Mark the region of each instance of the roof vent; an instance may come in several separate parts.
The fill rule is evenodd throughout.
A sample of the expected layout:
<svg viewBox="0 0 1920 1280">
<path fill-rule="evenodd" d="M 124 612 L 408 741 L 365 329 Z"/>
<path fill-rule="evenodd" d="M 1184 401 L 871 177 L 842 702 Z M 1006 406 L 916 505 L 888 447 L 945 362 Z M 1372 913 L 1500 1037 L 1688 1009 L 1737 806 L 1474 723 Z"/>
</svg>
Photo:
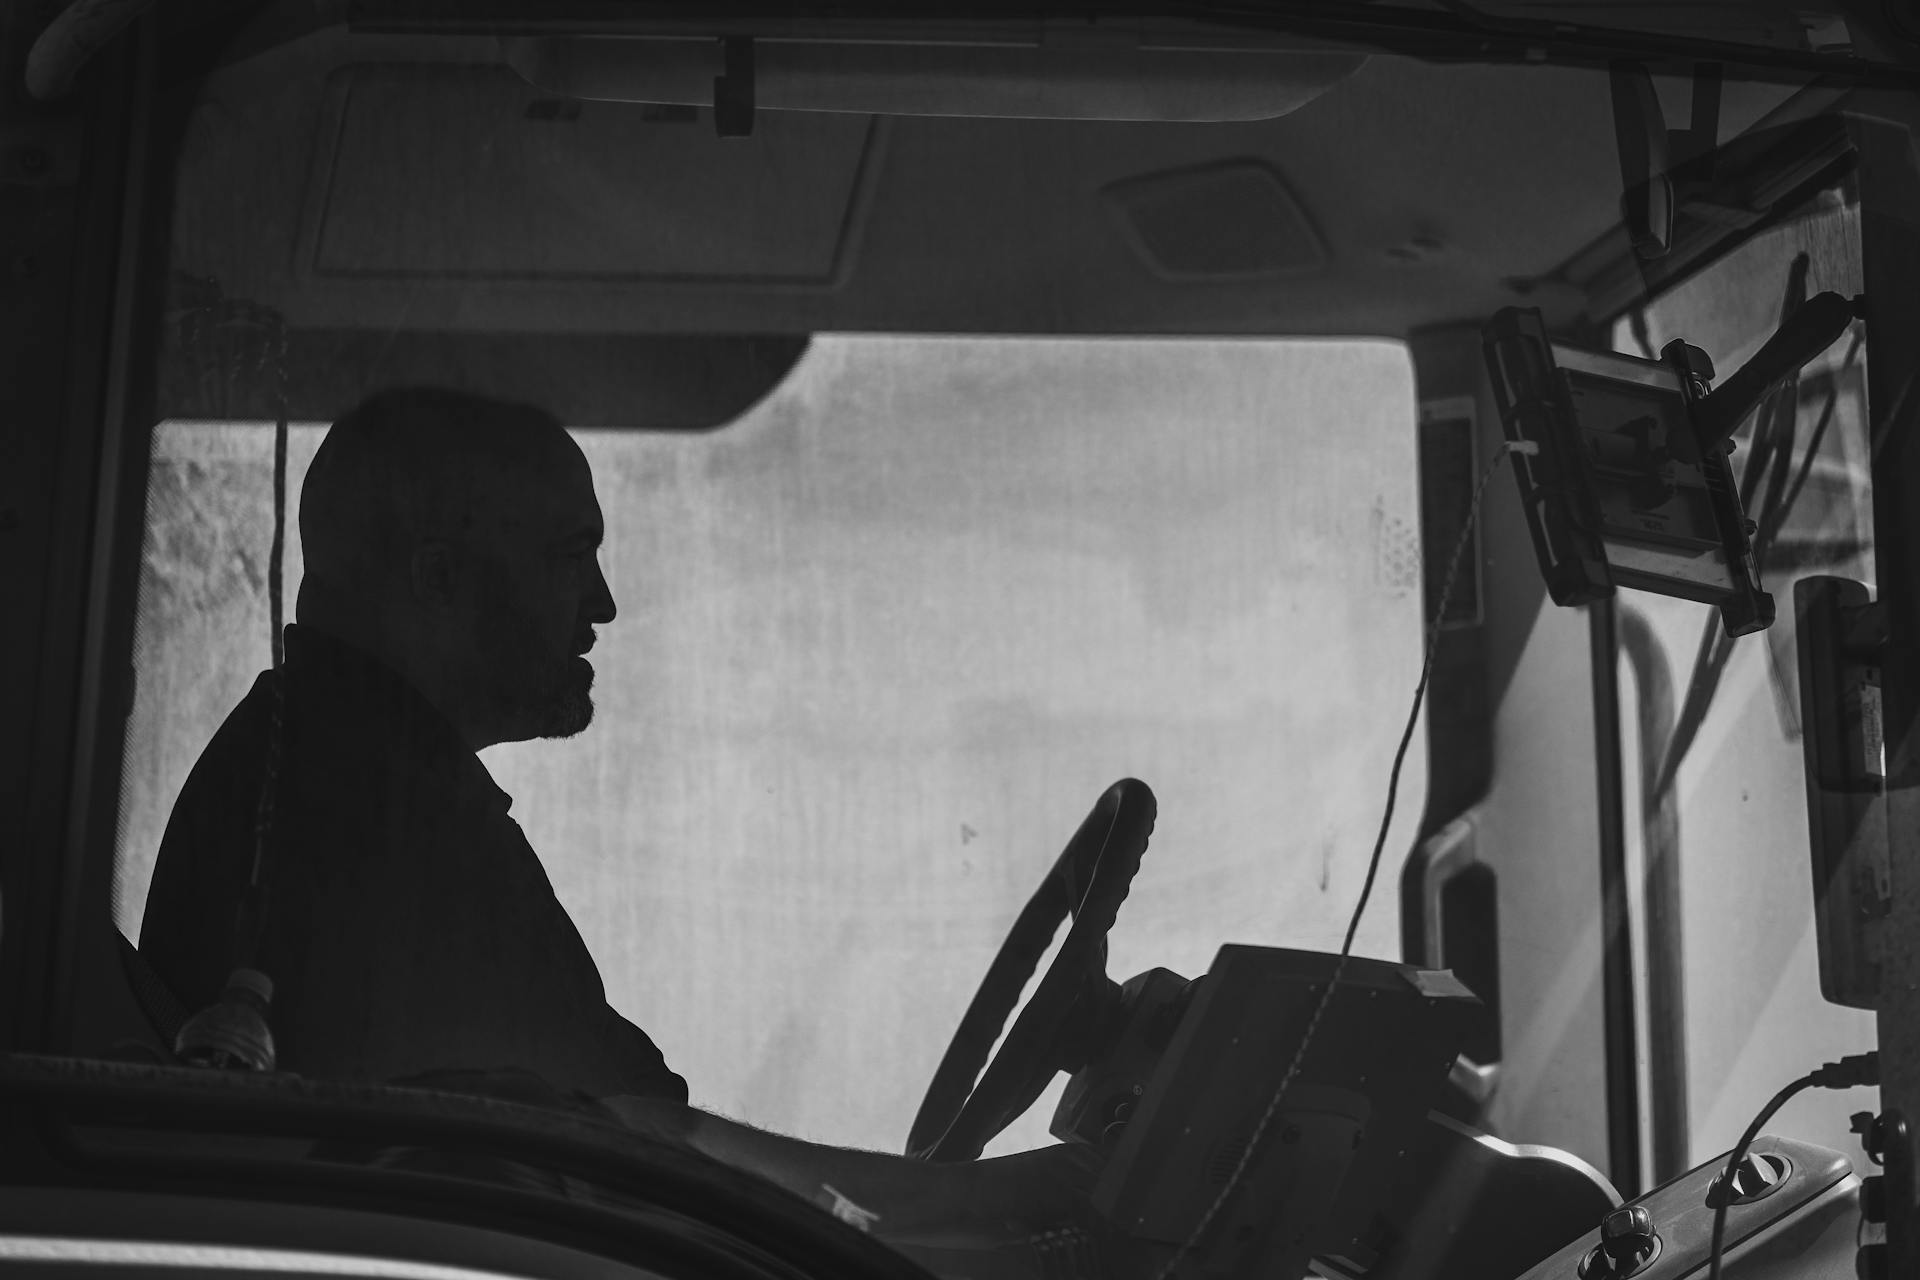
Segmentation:
<svg viewBox="0 0 1920 1280">
<path fill-rule="evenodd" d="M 1129 179 L 1108 186 L 1101 194 L 1116 211 L 1129 240 L 1156 273 L 1178 281 L 1298 273 L 1326 264 L 1327 247 L 1279 173 L 1259 161 L 1235 160 Z"/>
</svg>

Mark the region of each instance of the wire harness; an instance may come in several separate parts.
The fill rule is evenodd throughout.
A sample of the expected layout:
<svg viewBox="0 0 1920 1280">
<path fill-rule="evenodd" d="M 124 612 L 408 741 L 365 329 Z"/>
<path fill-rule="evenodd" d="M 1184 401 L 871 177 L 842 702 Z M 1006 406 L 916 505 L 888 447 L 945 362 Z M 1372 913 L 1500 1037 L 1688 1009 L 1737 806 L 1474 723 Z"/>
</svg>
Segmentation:
<svg viewBox="0 0 1920 1280">
<path fill-rule="evenodd" d="M 1761 1128 L 1792 1098 L 1809 1087 L 1840 1089 L 1878 1085 L 1879 1065 L 1877 1051 L 1849 1056 L 1823 1066 L 1782 1088 L 1754 1118 L 1730 1153 L 1721 1177 L 1723 1186 L 1732 1187 L 1735 1173 Z M 1709 1280 L 1720 1280 L 1726 1215 L 1733 1196 L 1721 1195 L 1715 1205 L 1709 1257 Z"/>
</svg>

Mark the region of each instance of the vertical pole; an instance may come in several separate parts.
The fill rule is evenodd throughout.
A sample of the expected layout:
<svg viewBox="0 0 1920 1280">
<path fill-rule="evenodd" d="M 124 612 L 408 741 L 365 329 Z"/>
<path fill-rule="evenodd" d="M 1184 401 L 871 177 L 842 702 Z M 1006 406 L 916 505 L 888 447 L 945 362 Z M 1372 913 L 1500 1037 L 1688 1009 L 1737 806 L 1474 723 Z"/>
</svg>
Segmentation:
<svg viewBox="0 0 1920 1280">
<path fill-rule="evenodd" d="M 131 696 L 130 673 L 100 630 L 108 613 L 102 554 L 145 441 L 124 438 L 126 350 L 133 316 L 127 286 L 144 193 L 142 136 L 154 82 L 151 15 L 102 51 L 71 94 L 55 103 L 29 104 L 17 82 L 0 92 L 0 119 L 22 141 L 0 183 L 0 263 L 6 264 L 6 288 L 0 292 L 0 515 L 0 595 L 10 612 L 0 630 L 0 811 L 7 814 L 0 969 L 8 975 L 5 1000 L 0 1002 L 0 1047 L 42 1052 L 64 1048 L 79 929 L 108 922 L 111 863 L 88 855 L 92 836 L 111 835 L 111 822 L 88 821 L 118 797 L 98 775 L 102 763 L 117 777 L 120 723 Z M 0 7 L 0 70 L 17 77 L 46 6 Z M 99 912 L 91 921 L 79 915 L 83 897 Z"/>
<path fill-rule="evenodd" d="M 1648 1037 L 1648 1111 L 1652 1151 L 1651 1180 L 1657 1186 L 1686 1171 L 1691 1165 L 1683 943 L 1680 825 L 1675 785 L 1661 783 L 1675 720 L 1673 678 L 1665 650 L 1645 614 L 1624 603 L 1616 608 L 1616 633 L 1622 651 L 1635 672 L 1640 750 L 1640 806 L 1637 820 L 1641 823 L 1646 997 Z"/>
<path fill-rule="evenodd" d="M 1587 606 L 1590 634 L 1599 828 L 1598 846 L 1602 900 L 1602 997 L 1604 1020 L 1609 1178 L 1624 1197 L 1633 1200 L 1640 1192 L 1639 1092 L 1633 947 L 1630 924 L 1626 849 L 1615 602 L 1611 597 Z"/>
</svg>

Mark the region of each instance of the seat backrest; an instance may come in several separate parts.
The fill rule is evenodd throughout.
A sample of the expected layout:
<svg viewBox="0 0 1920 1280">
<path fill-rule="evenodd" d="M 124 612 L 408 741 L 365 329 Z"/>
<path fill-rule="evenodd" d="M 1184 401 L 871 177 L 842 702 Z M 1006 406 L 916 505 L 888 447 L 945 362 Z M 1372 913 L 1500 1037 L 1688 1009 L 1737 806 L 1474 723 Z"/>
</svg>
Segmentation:
<svg viewBox="0 0 1920 1280">
<path fill-rule="evenodd" d="M 146 959 L 111 921 L 102 921 L 90 929 L 76 959 L 75 1001 L 70 1052 L 78 1056 L 166 1063 L 175 1061 L 171 1045 L 189 1013 Z"/>
<path fill-rule="evenodd" d="M 161 1037 L 162 1043 L 171 1046 L 190 1014 L 141 952 L 116 927 L 115 936 L 119 945 L 122 968 L 130 990 L 152 1030 Z"/>
</svg>

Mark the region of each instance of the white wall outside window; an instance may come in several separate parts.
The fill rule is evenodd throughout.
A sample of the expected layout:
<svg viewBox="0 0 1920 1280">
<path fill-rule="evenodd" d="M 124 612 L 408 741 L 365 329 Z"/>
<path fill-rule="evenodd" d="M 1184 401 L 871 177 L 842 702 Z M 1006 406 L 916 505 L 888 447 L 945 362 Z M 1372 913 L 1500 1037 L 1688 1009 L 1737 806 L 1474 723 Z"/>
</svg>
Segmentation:
<svg viewBox="0 0 1920 1280">
<path fill-rule="evenodd" d="M 1158 964 L 1195 977 L 1225 941 L 1337 949 L 1364 873 L 1421 656 L 1413 383 L 1405 349 L 1386 343 L 882 337 L 821 336 L 786 383 L 738 422 L 703 437 L 580 428 L 608 523 L 603 563 L 622 612 L 596 648 L 598 718 L 579 738 L 495 748 L 484 755 L 599 963 L 613 1004 L 652 1033 L 701 1106 L 815 1140 L 897 1150 L 946 1040 L 1014 915 L 1104 786 L 1127 774 L 1147 780 L 1161 803 L 1157 833 L 1113 937 L 1110 970 L 1118 979 Z M 139 698 L 129 727 L 117 917 L 136 936 L 150 864 L 174 797 L 204 742 L 265 663 L 270 431 L 255 424 L 166 423 L 156 430 L 137 654 Z M 1396 872 L 1423 806 L 1424 734 L 1409 753 L 1383 872 L 1356 950 L 1397 960 Z M 1044 1142 L 1052 1094 L 994 1150 Z M 290 481 L 296 493 L 323 428 L 294 430 Z M 290 528 L 287 601 L 299 583 L 298 528 Z"/>
</svg>

